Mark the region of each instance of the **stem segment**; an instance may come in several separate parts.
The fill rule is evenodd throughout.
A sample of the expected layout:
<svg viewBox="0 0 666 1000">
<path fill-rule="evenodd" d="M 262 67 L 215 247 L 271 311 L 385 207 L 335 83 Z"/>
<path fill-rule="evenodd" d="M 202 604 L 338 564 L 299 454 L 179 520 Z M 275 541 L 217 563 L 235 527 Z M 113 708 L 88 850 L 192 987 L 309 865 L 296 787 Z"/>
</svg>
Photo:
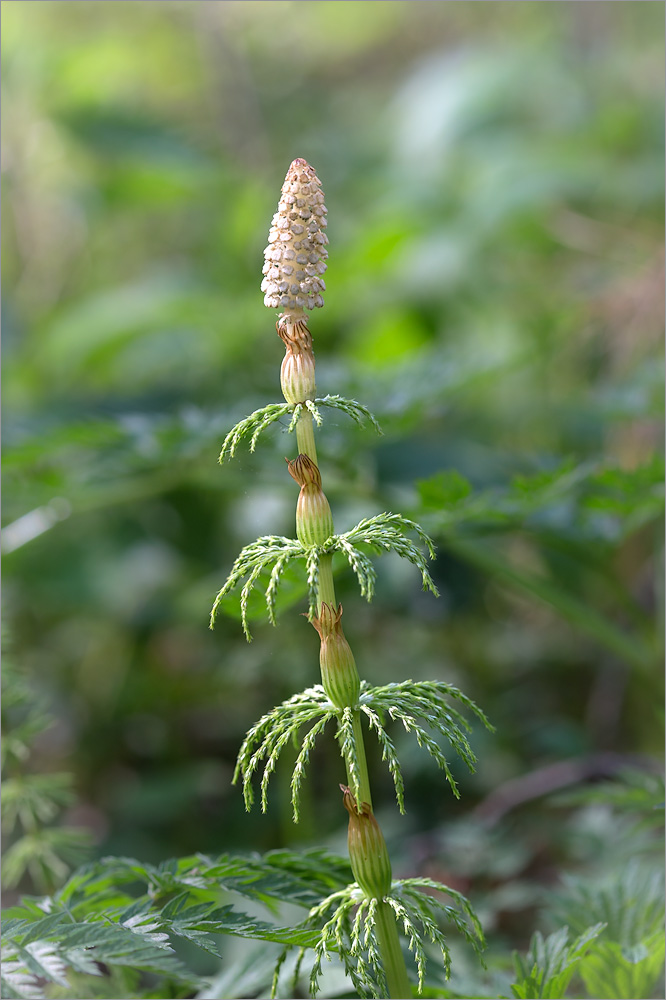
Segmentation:
<svg viewBox="0 0 666 1000">
<path fill-rule="evenodd" d="M 388 904 L 379 899 L 376 914 L 377 942 L 385 972 L 391 1000 L 411 1000 L 412 992 L 402 951 L 395 915 Z M 372 809 L 372 798 L 359 709 L 353 712 L 353 725 L 359 773 L 359 791 L 361 802 L 367 802 Z M 322 602 L 326 603 L 332 608 L 336 607 L 335 591 L 332 570 L 332 555 L 325 555 L 320 558 L 317 603 L 320 614 Z M 312 416 L 308 413 L 302 415 L 297 426 L 298 445 L 300 453 L 306 453 L 316 462 Z M 348 760 L 346 760 L 348 783 L 351 783 Z"/>
<path fill-rule="evenodd" d="M 367 763 L 364 745 L 364 739 L 361 724 L 360 713 L 358 710 L 353 713 L 353 728 L 357 752 L 359 776 L 359 789 L 361 802 L 367 802 L 372 809 L 372 801 Z"/>
<path fill-rule="evenodd" d="M 270 231 L 261 287 L 265 305 L 272 309 L 286 307 L 278 320 L 277 331 L 285 345 L 286 352 L 281 371 L 281 383 L 285 399 L 292 404 L 312 398 L 315 390 L 312 339 L 307 326 L 307 311 L 323 306 L 322 291 L 326 288 L 320 276 L 326 268 L 325 204 L 320 182 L 313 168 L 304 159 L 296 158 L 290 166 Z M 368 865 L 358 870 L 373 876 L 373 857 L 383 863 L 383 879 L 366 881 L 365 898 L 376 900 L 376 935 L 391 1000 L 411 1000 L 412 992 L 407 974 L 394 913 L 384 899 L 390 888 L 390 863 L 384 840 L 371 810 L 371 793 L 359 710 L 351 703 L 356 700 L 352 695 L 347 703 L 352 712 L 352 724 L 358 762 L 360 803 L 355 802 L 354 809 L 370 819 L 382 847 L 381 855 L 372 853 Z M 330 606 L 330 614 L 337 613 L 332 570 L 332 555 L 320 556 L 317 595 L 318 618 L 322 620 L 322 602 Z M 319 480 L 319 475 L 312 414 L 308 411 L 300 414 L 296 427 L 299 457 L 293 467 L 305 455 L 314 465 Z M 320 544 L 319 538 L 309 534 L 304 525 L 308 519 L 302 515 L 300 522 L 297 507 L 297 523 L 302 525 L 298 538 L 302 545 L 314 548 Z M 306 229 L 293 209 L 295 203 L 308 209 L 302 218 L 311 218 Z M 294 274 L 293 259 L 311 262 L 312 268 Z M 328 516 L 320 533 L 333 527 L 329 507 Z M 303 490 L 306 482 L 294 475 Z M 356 691 L 359 683 L 354 663 Z M 349 776 L 349 755 L 345 760 Z M 357 882 L 362 886 L 365 876 Z"/>
<path fill-rule="evenodd" d="M 381 954 L 388 987 L 389 997 L 393 1000 L 412 1000 L 412 988 L 408 978 L 394 913 L 388 904 L 382 900 L 378 904 L 376 912 L 376 930 L 378 946 Z"/>
<path fill-rule="evenodd" d="M 321 604 L 326 603 L 334 610 L 336 607 L 336 602 L 334 584 L 332 570 L 332 554 L 321 556 L 319 562 L 318 599 L 318 610 L 321 614 Z"/>
<path fill-rule="evenodd" d="M 297 444 L 299 453 L 306 455 L 317 465 L 317 458 L 313 426 L 313 419 L 310 412 L 302 412 L 299 418 L 296 427 Z"/>
</svg>

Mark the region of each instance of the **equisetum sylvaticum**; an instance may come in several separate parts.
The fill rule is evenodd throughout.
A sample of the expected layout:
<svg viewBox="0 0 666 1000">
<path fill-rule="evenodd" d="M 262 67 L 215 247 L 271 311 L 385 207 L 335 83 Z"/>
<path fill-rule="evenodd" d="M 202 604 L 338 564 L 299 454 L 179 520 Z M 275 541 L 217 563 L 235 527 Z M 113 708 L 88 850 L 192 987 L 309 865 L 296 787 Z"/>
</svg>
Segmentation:
<svg viewBox="0 0 666 1000">
<path fill-rule="evenodd" d="M 280 375 L 284 403 L 273 403 L 251 414 L 230 431 L 223 444 L 220 462 L 230 459 L 244 439 L 253 451 L 261 432 L 287 416 L 289 431 L 295 434 L 297 452 L 285 469 L 298 485 L 295 538 L 269 535 L 258 538 L 240 552 L 212 610 L 211 627 L 225 595 L 240 586 L 241 625 L 249 641 L 248 602 L 254 587 L 263 589 L 268 620 L 276 624 L 276 598 L 283 570 L 295 559 L 303 562 L 309 598 L 308 618 L 319 637 L 320 681 L 271 710 L 249 730 L 239 752 L 234 781 L 241 781 L 247 810 L 253 805 L 255 776 L 259 782 L 262 809 L 266 810 L 269 781 L 283 748 L 294 740 L 299 748 L 290 783 L 294 821 L 298 822 L 301 785 L 312 748 L 330 721 L 346 771 L 341 802 L 349 815 L 348 848 L 354 882 L 329 896 L 311 910 L 305 923 L 319 932 L 311 976 L 311 993 L 316 994 L 323 958 L 339 957 L 360 996 L 406 998 L 415 995 L 404 958 L 411 952 L 416 967 L 416 990 L 423 989 L 428 941 L 440 949 L 447 975 L 451 956 L 441 925 L 452 924 L 479 950 L 484 944 L 479 922 L 466 899 L 458 892 L 428 878 L 394 879 L 385 839 L 375 816 L 364 739 L 376 739 L 391 775 L 400 812 L 404 812 L 404 784 L 397 751 L 386 727 L 391 720 L 400 723 L 441 767 L 455 796 L 459 791 L 438 737 L 443 737 L 472 771 L 476 760 L 467 738 L 470 726 L 460 709 L 466 709 L 488 726 L 484 714 L 459 689 L 443 681 L 404 681 L 375 687 L 361 679 L 342 625 L 343 610 L 334 593 L 333 557 L 337 553 L 350 564 L 365 598 L 372 599 L 376 576 L 370 555 L 393 551 L 413 563 L 420 572 L 424 589 L 438 595 L 427 565 L 434 556 L 433 542 L 418 524 L 398 514 L 385 512 L 365 519 L 340 535 L 335 533 L 332 512 L 323 488 L 315 441 L 315 427 L 321 427 L 325 408 L 334 408 L 381 431 L 374 417 L 362 404 L 338 395 L 316 396 L 313 346 L 308 313 L 322 307 L 328 243 L 323 190 L 314 169 L 300 157 L 290 165 L 270 228 L 261 285 L 266 307 L 279 311 L 276 327 L 285 349 Z"/>
</svg>

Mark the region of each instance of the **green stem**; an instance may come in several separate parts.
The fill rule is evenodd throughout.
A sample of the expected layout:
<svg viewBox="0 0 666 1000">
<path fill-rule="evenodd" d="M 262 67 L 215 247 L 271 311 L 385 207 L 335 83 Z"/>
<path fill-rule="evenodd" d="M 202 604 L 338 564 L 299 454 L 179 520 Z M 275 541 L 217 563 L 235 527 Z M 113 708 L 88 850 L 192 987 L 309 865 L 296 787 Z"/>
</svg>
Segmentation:
<svg viewBox="0 0 666 1000">
<path fill-rule="evenodd" d="M 377 943 L 386 975 L 387 983 L 391 1000 L 411 1000 L 413 994 L 407 973 L 394 912 L 385 902 L 379 900 L 376 917 Z M 367 802 L 372 809 L 372 800 L 360 713 L 357 709 L 353 714 L 353 728 L 359 776 L 359 793 L 361 802 Z M 323 601 L 333 608 L 337 607 L 332 569 L 332 554 L 320 557 L 317 602 L 319 610 Z M 297 441 L 300 454 L 306 454 L 317 464 L 312 415 L 304 412 L 296 425 Z M 351 785 L 349 762 L 346 758 L 347 780 Z"/>
<path fill-rule="evenodd" d="M 318 599 L 318 606 L 322 603 L 327 603 L 331 608 L 336 609 L 336 601 L 332 569 L 332 554 L 321 556 L 319 562 Z"/>
<path fill-rule="evenodd" d="M 372 801 L 367 763 L 364 745 L 364 739 L 361 724 L 360 715 L 360 711 L 353 712 L 353 728 L 357 754 L 359 777 L 359 791 L 361 802 L 367 802 L 372 810 Z"/>
<path fill-rule="evenodd" d="M 383 901 L 379 901 L 376 912 L 376 921 L 375 925 L 378 945 L 381 955 L 387 982 L 389 997 L 393 1000 L 411 1000 L 413 993 L 407 974 L 394 913 L 388 904 Z"/>
<path fill-rule="evenodd" d="M 298 420 L 296 427 L 297 442 L 299 453 L 306 455 L 317 465 L 317 456 L 314 436 L 313 419 L 310 412 L 302 412 Z"/>
</svg>

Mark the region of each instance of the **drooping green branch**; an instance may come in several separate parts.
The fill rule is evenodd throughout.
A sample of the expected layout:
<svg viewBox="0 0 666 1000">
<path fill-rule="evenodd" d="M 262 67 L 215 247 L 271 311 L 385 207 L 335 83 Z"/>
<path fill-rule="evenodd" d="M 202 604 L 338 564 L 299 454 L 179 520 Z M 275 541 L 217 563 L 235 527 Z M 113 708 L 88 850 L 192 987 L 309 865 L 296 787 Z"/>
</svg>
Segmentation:
<svg viewBox="0 0 666 1000">
<path fill-rule="evenodd" d="M 322 558 L 337 551 L 343 554 L 357 577 L 362 595 L 370 602 L 374 594 L 376 574 L 372 563 L 360 546 L 365 546 L 377 553 L 392 551 L 411 562 L 421 572 L 423 587 L 436 595 L 438 591 L 430 575 L 424 552 L 403 533 L 414 530 L 433 558 L 434 550 L 432 541 L 415 522 L 392 513 L 383 513 L 372 518 L 364 519 L 350 531 L 340 535 L 332 534 L 321 544 L 306 544 L 302 541 L 281 536 L 262 536 L 243 548 L 234 563 L 228 578 L 215 600 L 211 614 L 211 627 L 213 627 L 222 599 L 244 580 L 240 601 L 243 629 L 247 638 L 251 639 L 247 614 L 249 597 L 261 574 L 270 572 L 270 579 L 265 591 L 266 606 L 269 620 L 275 626 L 276 600 L 281 576 L 289 562 L 294 559 L 305 559 L 309 598 L 309 617 L 315 617 L 317 610 L 320 562 Z"/>
<path fill-rule="evenodd" d="M 270 579 L 265 591 L 266 604 L 269 621 L 275 625 L 275 603 L 281 575 L 291 559 L 306 555 L 299 540 L 270 535 L 258 538 L 243 549 L 235 561 L 227 580 L 215 599 L 210 618 L 210 627 L 213 627 L 223 597 L 236 588 L 241 581 L 246 580 L 241 591 L 240 604 L 243 629 L 247 639 L 251 640 L 248 623 L 247 608 L 250 593 L 260 575 L 265 571 L 270 571 Z"/>
<path fill-rule="evenodd" d="M 340 535 L 333 535 L 322 547 L 322 551 L 326 553 L 340 551 L 344 553 L 357 576 L 362 595 L 371 600 L 374 594 L 376 574 L 372 565 L 359 546 L 363 545 L 378 553 L 393 551 L 401 557 L 405 558 L 418 568 L 421 573 L 423 588 L 438 596 L 438 591 L 431 577 L 425 557 L 421 549 L 407 537 L 406 532 L 414 532 L 426 548 L 431 559 L 435 558 L 434 543 L 418 524 L 397 514 L 385 512 L 370 518 L 364 518 L 351 530 Z"/>
<path fill-rule="evenodd" d="M 234 784 L 242 777 L 245 808 L 250 809 L 254 801 L 252 777 L 263 762 L 263 773 L 261 783 L 261 799 L 263 812 L 267 807 L 267 786 L 281 752 L 289 741 L 295 741 L 302 727 L 312 722 L 313 741 L 329 720 L 335 716 L 336 711 L 319 684 L 295 695 L 263 716 L 248 732 L 240 748 L 233 779 Z M 295 820 L 298 820 L 300 782 L 308 755 L 298 766 L 298 779 L 296 765 L 292 779 L 292 800 Z"/>
<path fill-rule="evenodd" d="M 287 430 L 290 434 L 296 429 L 302 414 L 309 413 L 319 427 L 323 422 L 319 407 L 324 406 L 342 411 L 352 418 L 358 424 L 370 423 L 378 434 L 382 434 L 381 427 L 372 413 L 359 402 L 336 395 L 328 395 L 322 398 L 309 399 L 294 403 L 287 402 L 270 404 L 254 412 L 234 426 L 224 440 L 219 458 L 220 465 L 229 458 L 233 458 L 240 443 L 249 437 L 249 451 L 254 452 L 259 437 L 264 430 L 287 415 L 292 415 Z"/>
<path fill-rule="evenodd" d="M 252 782 L 254 775 L 261 771 L 261 809 L 266 810 L 268 783 L 283 749 L 291 741 L 298 742 L 302 730 L 308 726 L 293 772 L 291 785 L 294 820 L 298 822 L 300 810 L 300 788 L 312 746 L 329 721 L 337 718 L 338 726 L 336 733 L 342 755 L 348 765 L 349 781 L 356 798 L 362 801 L 359 759 L 364 752 L 353 723 L 354 712 L 360 711 L 366 718 L 381 747 L 383 757 L 393 778 L 399 810 L 404 813 L 404 783 L 400 763 L 395 746 L 386 729 L 386 716 L 401 723 L 406 732 L 413 733 L 419 745 L 429 753 L 444 772 L 455 796 L 460 795 L 446 755 L 429 730 L 444 738 L 471 772 L 475 769 L 476 757 L 468 741 L 469 722 L 450 702 L 457 701 L 488 728 L 492 729 L 485 715 L 473 701 L 452 685 L 438 681 L 407 681 L 375 687 L 362 680 L 357 702 L 353 705 L 342 708 L 333 702 L 322 685 L 316 685 L 290 698 L 266 714 L 248 732 L 239 752 L 233 782 L 242 779 L 246 808 L 250 809 L 254 801 Z"/>
<path fill-rule="evenodd" d="M 336 955 L 342 959 L 356 989 L 362 997 L 379 998 L 388 996 L 384 966 L 375 941 L 384 906 L 390 909 L 401 925 L 417 967 L 419 993 L 423 989 L 427 967 L 427 956 L 423 941 L 428 940 L 439 947 L 447 976 L 450 970 L 451 956 L 446 936 L 440 925 L 441 918 L 452 925 L 479 953 L 484 946 L 484 935 L 478 919 L 466 897 L 454 889 L 428 878 L 393 879 L 389 890 L 381 899 L 367 898 L 357 881 L 334 893 L 311 909 L 303 928 L 317 928 L 320 936 L 315 948 L 309 988 L 314 996 L 318 991 L 323 959 Z"/>
</svg>

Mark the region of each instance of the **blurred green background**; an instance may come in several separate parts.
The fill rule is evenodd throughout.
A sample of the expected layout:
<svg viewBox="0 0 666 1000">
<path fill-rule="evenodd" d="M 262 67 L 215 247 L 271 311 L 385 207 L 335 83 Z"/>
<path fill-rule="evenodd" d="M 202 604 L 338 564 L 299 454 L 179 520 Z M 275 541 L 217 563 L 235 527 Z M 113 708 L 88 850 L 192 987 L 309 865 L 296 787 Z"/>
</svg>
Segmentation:
<svg viewBox="0 0 666 1000">
<path fill-rule="evenodd" d="M 296 493 L 283 462 L 295 449 L 284 422 L 221 469 L 216 456 L 230 426 L 257 407 L 281 399 L 278 373 L 283 350 L 259 290 L 263 248 L 286 168 L 296 155 L 310 160 L 323 182 L 330 219 L 326 306 L 312 317 L 319 391 L 355 397 L 371 407 L 385 430 L 381 439 L 331 411 L 318 438 L 322 468 L 338 531 L 379 510 L 397 510 L 422 522 L 437 542 L 438 601 L 420 591 L 417 571 L 387 556 L 380 561 L 378 595 L 368 607 L 341 566 L 339 593 L 361 675 L 373 682 L 434 677 L 458 684 L 488 711 L 498 734 L 473 736 L 481 766 L 472 778 L 457 768 L 464 797 L 456 804 L 427 755 L 395 733 L 406 773 L 408 817 L 398 818 L 388 774 L 375 758 L 376 799 L 400 870 L 499 883 L 509 876 L 549 882 L 568 855 L 568 812 L 543 806 L 541 792 L 630 763 L 648 767 L 663 741 L 660 574 L 663 279 L 663 4 L 644 2 L 95 2 L 3 2 L 4 519 L 5 623 L 10 656 L 54 715 L 54 724 L 35 742 L 30 768 L 73 772 L 77 797 L 65 820 L 92 831 L 95 854 L 126 853 L 152 861 L 176 854 L 326 842 L 340 847 L 346 826 L 337 791 L 342 766 L 331 738 L 316 750 L 302 824 L 290 823 L 287 765 L 279 770 L 268 816 L 247 816 L 230 776 L 243 733 L 265 710 L 318 678 L 318 638 L 302 617 L 304 598 L 283 610 L 277 631 L 258 619 L 249 646 L 232 612 L 208 631 L 209 608 L 239 549 L 260 534 L 293 534 Z M 480 817 L 500 825 L 514 852 L 500 872 L 455 829 Z M 496 906 L 498 923 L 510 934 L 513 912 L 528 933 L 529 892 Z"/>
</svg>

